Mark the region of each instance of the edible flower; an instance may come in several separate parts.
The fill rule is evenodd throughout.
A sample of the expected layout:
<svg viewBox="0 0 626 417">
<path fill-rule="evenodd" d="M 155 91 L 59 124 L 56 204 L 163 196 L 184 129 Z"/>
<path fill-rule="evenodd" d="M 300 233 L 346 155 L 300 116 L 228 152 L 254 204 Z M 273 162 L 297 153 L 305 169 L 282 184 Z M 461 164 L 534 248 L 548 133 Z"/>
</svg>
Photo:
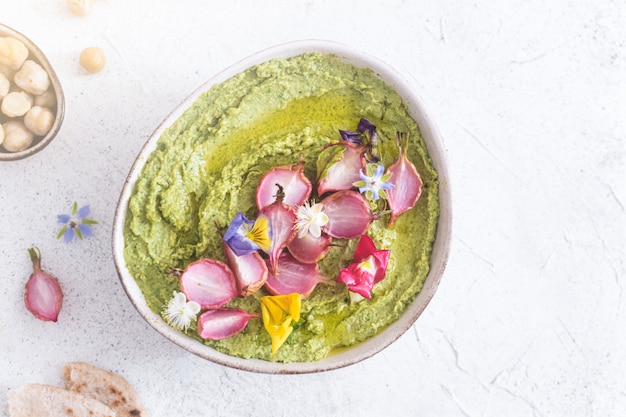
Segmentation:
<svg viewBox="0 0 626 417">
<path fill-rule="evenodd" d="M 66 243 L 71 242 L 75 236 L 82 240 L 84 236 L 88 237 L 94 235 L 91 229 L 91 225 L 97 224 L 98 222 L 86 217 L 90 214 L 90 209 L 88 205 L 78 208 L 78 204 L 74 201 L 72 208 L 71 214 L 62 214 L 57 216 L 58 223 L 62 223 L 63 226 L 57 235 L 57 239 L 63 238 Z"/>
<path fill-rule="evenodd" d="M 297 217 L 294 229 L 298 231 L 298 237 L 303 238 L 308 234 L 315 238 L 319 238 L 321 235 L 321 227 L 325 226 L 329 220 L 327 214 L 323 211 L 325 206 L 321 203 L 315 203 L 307 201 L 303 205 L 299 206 L 296 212 Z"/>
<path fill-rule="evenodd" d="M 378 153 L 377 148 L 379 138 L 376 129 L 376 127 L 372 122 L 365 118 L 361 118 L 358 124 L 356 132 L 344 130 L 339 130 L 341 136 L 343 140 L 356 145 L 365 145 L 369 151 L 367 156 L 366 154 L 366 159 L 370 162 L 376 162 L 380 161 L 380 157 Z"/>
<path fill-rule="evenodd" d="M 173 296 L 168 303 L 164 311 L 164 316 L 167 322 L 173 327 L 178 330 L 185 330 L 191 325 L 192 321 L 196 321 L 197 315 L 201 309 L 200 304 L 194 301 L 188 301 L 184 293 L 182 292 L 173 291 Z"/>
<path fill-rule="evenodd" d="M 355 262 L 347 267 L 340 269 L 337 281 L 345 284 L 351 292 L 356 293 L 365 298 L 371 298 L 371 292 L 373 285 L 383 280 L 385 276 L 390 254 L 390 250 L 378 250 L 370 237 L 366 235 L 362 235 L 356 247 L 354 258 Z"/>
<path fill-rule="evenodd" d="M 365 118 L 361 118 L 359 121 L 356 132 L 352 131 L 344 130 L 339 130 L 341 138 L 344 140 L 354 144 L 359 145 L 363 144 L 363 135 L 366 134 L 370 137 L 370 141 L 377 142 L 377 138 L 376 127 L 372 122 Z"/>
<path fill-rule="evenodd" d="M 359 192 L 363 193 L 370 200 L 388 199 L 386 191 L 395 187 L 392 183 L 388 182 L 392 175 L 392 173 L 384 173 L 385 168 L 383 164 L 367 164 L 366 169 L 367 173 L 364 173 L 362 169 L 359 173 L 361 180 L 353 183 L 354 186 L 359 188 Z"/>
<path fill-rule="evenodd" d="M 297 293 L 290 293 L 292 294 L 265 296 L 261 297 L 262 320 L 265 328 L 272 340 L 272 354 L 274 354 L 284 343 L 293 331 L 293 323 L 300 321 L 301 299 L 301 295 Z"/>
<path fill-rule="evenodd" d="M 254 221 L 247 219 L 242 213 L 238 213 L 232 221 L 223 237 L 224 242 L 226 242 L 236 255 L 239 256 L 254 252 L 260 249 L 268 253 L 271 245 L 271 229 L 269 220 L 266 216 L 261 215 Z"/>
<path fill-rule="evenodd" d="M 341 136 L 343 140 L 351 143 L 355 145 L 361 145 L 363 144 L 363 140 L 361 134 L 362 133 L 350 131 L 340 129 L 339 131 Z"/>
</svg>

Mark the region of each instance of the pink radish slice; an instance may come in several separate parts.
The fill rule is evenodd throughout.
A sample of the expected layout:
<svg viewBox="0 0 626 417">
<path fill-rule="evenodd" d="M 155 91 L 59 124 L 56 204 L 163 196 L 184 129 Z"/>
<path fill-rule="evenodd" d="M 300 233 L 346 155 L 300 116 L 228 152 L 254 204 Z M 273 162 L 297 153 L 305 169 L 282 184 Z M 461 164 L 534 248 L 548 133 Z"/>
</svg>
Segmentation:
<svg viewBox="0 0 626 417">
<path fill-rule="evenodd" d="M 311 293 L 317 284 L 328 282 L 329 279 L 320 273 L 317 264 L 308 264 L 297 261 L 290 253 L 284 252 L 278 260 L 278 273 L 275 274 L 270 271 L 265 287 L 272 295 L 282 295 L 294 293 L 300 293 L 304 299 Z"/>
<path fill-rule="evenodd" d="M 362 146 L 357 146 L 347 142 L 341 142 L 327 147 L 321 152 L 318 158 L 317 169 L 318 173 L 317 186 L 318 195 L 321 196 L 326 192 L 343 190 L 349 190 L 354 188 L 353 183 L 360 180 L 359 172 L 365 167 L 365 148 Z"/>
<path fill-rule="evenodd" d="M 62 306 L 63 294 L 58 280 L 54 277 L 41 269 L 41 255 L 38 248 L 31 248 L 28 250 L 33 266 L 33 272 L 26 283 L 25 288 L 24 300 L 27 309 L 37 318 L 44 321 L 51 321 L 56 322 Z"/>
<path fill-rule="evenodd" d="M 234 297 L 238 295 L 234 275 L 230 268 L 222 262 L 211 259 L 201 259 L 190 264 L 180 276 L 180 283 L 181 289 L 189 301 L 195 301 L 204 309 L 213 309 L 218 308 L 226 304 Z"/>
<path fill-rule="evenodd" d="M 420 176 L 415 166 L 407 159 L 408 133 L 403 133 L 397 132 L 396 139 L 400 152 L 398 159 L 388 168 L 388 172 L 393 173 L 389 181 L 395 187 L 387 191 L 388 203 L 391 213 L 388 225 L 391 226 L 399 215 L 413 208 L 421 195 L 422 181 Z"/>
<path fill-rule="evenodd" d="M 368 200 L 358 192 L 349 190 L 351 191 L 340 191 L 331 194 L 322 201 L 325 212 L 329 219 L 328 223 L 322 227 L 322 231 L 333 237 L 338 238 L 353 239 L 365 233 L 373 220 L 378 217 L 372 214 Z"/>
<path fill-rule="evenodd" d="M 224 242 L 222 244 L 224 253 L 228 264 L 234 275 L 238 292 L 241 297 L 245 297 L 252 294 L 264 285 L 268 275 L 268 270 L 265 262 L 258 252 L 254 252 L 241 256 L 237 256 L 232 250 L 229 245 Z"/>
<path fill-rule="evenodd" d="M 250 319 L 259 317 L 259 314 L 251 314 L 241 309 L 235 308 L 224 308 L 215 310 L 209 310 L 200 315 L 198 322 L 198 335 L 204 339 L 218 340 L 230 337 L 242 331 L 247 325 Z"/>
<path fill-rule="evenodd" d="M 276 201 L 276 184 L 279 184 L 283 189 L 284 196 L 283 203 L 295 207 L 304 203 L 310 195 L 312 188 L 311 182 L 304 174 L 304 160 L 299 163 L 291 166 L 286 166 L 276 167 L 267 172 L 261 179 L 256 191 L 256 200 L 257 206 L 260 210 Z"/>
<path fill-rule="evenodd" d="M 315 238 L 308 233 L 303 237 L 295 236 L 293 240 L 287 245 L 287 248 L 293 257 L 297 260 L 303 263 L 315 263 L 322 259 L 328 252 L 332 243 L 332 239 L 329 235 L 322 234 L 319 238 Z"/>
<path fill-rule="evenodd" d="M 269 218 L 272 232 L 272 238 L 269 256 L 270 272 L 276 273 L 278 269 L 277 262 L 280 255 L 289 242 L 296 236 L 297 231 L 293 228 L 297 217 L 293 208 L 281 202 L 280 197 L 278 200 L 262 209 L 261 213 Z"/>
</svg>

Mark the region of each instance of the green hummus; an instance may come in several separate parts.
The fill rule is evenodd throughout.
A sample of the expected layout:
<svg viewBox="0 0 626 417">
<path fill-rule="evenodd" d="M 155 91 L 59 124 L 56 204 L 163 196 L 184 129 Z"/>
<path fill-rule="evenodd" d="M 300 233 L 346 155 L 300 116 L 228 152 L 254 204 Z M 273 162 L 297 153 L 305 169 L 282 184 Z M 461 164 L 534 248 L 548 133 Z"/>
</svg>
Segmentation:
<svg viewBox="0 0 626 417">
<path fill-rule="evenodd" d="M 262 175 L 273 167 L 297 163 L 302 155 L 306 161 L 305 174 L 314 181 L 317 156 L 324 145 L 340 141 L 339 129 L 354 130 L 361 116 L 373 121 L 382 140 L 381 154 L 386 167 L 397 157 L 396 131 L 410 131 L 408 157 L 415 165 L 424 183 L 421 197 L 413 209 L 401 215 L 390 230 L 385 217 L 375 221 L 369 231 L 379 249 L 390 249 L 390 260 L 386 278 L 374 286 L 371 299 L 352 303 L 345 285 L 333 282 L 341 268 L 352 262 L 356 240 L 339 242 L 320 263 L 320 270 L 333 281 L 331 285 L 319 285 L 302 303 L 301 321 L 290 338 L 275 354 L 271 354 L 271 340 L 260 319 L 251 319 L 244 332 L 220 341 L 200 340 L 195 327 L 189 328 L 187 334 L 218 350 L 234 356 L 286 362 L 319 360 L 339 349 L 368 339 L 396 320 L 419 293 L 429 270 L 429 261 L 439 214 L 438 179 L 418 128 L 398 94 L 378 79 L 374 72 L 342 63 L 331 55 L 307 53 L 290 59 L 274 59 L 249 69 L 209 89 L 160 137 L 157 148 L 149 156 L 132 193 L 125 225 L 125 260 L 152 310 L 160 315 L 175 290 L 180 291 L 178 277 L 167 273 L 172 268 L 184 269 L 189 263 L 204 257 L 225 261 L 216 224 L 225 229 L 239 211 L 251 219 L 256 217 L 255 190 Z M 252 296 L 234 299 L 227 305 L 260 314 L 259 297 L 268 294 L 262 289 Z"/>
</svg>

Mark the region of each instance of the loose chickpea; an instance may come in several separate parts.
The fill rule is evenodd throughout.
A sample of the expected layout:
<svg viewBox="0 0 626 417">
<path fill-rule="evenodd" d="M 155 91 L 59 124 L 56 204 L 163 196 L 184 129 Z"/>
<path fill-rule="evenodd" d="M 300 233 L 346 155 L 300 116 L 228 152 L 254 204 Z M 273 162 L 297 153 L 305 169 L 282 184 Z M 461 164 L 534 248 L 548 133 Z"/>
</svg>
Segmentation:
<svg viewBox="0 0 626 417">
<path fill-rule="evenodd" d="M 86 16 L 90 14 L 92 10 L 93 6 L 93 0 L 66 0 L 68 6 L 71 12 L 76 15 L 81 16 Z"/>
<path fill-rule="evenodd" d="M 1 104 L 0 109 L 7 117 L 19 117 L 24 115 L 31 108 L 32 104 L 32 99 L 29 95 L 24 92 L 20 91 L 14 91 L 7 94 L 3 99 Z"/>
<path fill-rule="evenodd" d="M 26 128 L 23 122 L 19 121 L 8 121 L 2 125 L 4 132 L 4 138 L 2 145 L 8 152 L 19 152 L 29 147 L 32 143 L 34 138 L 34 134 Z"/>
<path fill-rule="evenodd" d="M 29 53 L 28 49 L 24 43 L 19 40 L 9 36 L 5 37 L 0 37 L 0 64 L 14 70 L 18 70 L 27 58 Z"/>
<path fill-rule="evenodd" d="M 94 47 L 88 47 L 81 52 L 79 62 L 80 66 L 86 70 L 91 73 L 96 73 L 100 71 L 104 68 L 106 62 L 106 58 L 104 52 L 100 48 Z"/>
<path fill-rule="evenodd" d="M 43 67 L 34 61 L 30 60 L 26 60 L 20 69 L 15 75 L 13 79 L 16 85 L 25 91 L 35 95 L 43 94 L 48 88 L 50 84 L 50 80 L 47 73 L 43 68 Z"/>
<path fill-rule="evenodd" d="M 37 136 L 44 136 L 51 130 L 55 117 L 53 113 L 50 109 L 44 107 L 34 106 L 24 115 L 24 125 Z"/>
<path fill-rule="evenodd" d="M 9 79 L 2 73 L 0 71 L 0 100 L 4 98 L 8 93 L 10 91 L 11 83 Z"/>
</svg>

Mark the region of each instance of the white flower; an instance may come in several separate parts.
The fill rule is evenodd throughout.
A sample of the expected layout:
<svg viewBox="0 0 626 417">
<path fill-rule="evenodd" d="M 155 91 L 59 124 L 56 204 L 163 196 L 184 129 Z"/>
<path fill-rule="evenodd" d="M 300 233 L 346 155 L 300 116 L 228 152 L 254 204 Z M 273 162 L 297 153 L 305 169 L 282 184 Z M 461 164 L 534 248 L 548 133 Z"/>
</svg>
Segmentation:
<svg viewBox="0 0 626 417">
<path fill-rule="evenodd" d="M 321 227 L 327 224 L 329 220 L 328 216 L 323 212 L 324 206 L 320 203 L 313 203 L 313 205 L 308 201 L 297 208 L 297 219 L 294 227 L 298 232 L 298 237 L 303 238 L 308 233 L 315 238 L 319 238 L 321 235 Z"/>
<path fill-rule="evenodd" d="M 181 292 L 174 291 L 172 299 L 168 303 L 164 311 L 164 317 L 171 326 L 179 330 L 185 330 L 190 326 L 192 321 L 195 321 L 197 315 L 201 309 L 200 305 L 194 301 L 187 301 L 185 294 Z"/>
</svg>

